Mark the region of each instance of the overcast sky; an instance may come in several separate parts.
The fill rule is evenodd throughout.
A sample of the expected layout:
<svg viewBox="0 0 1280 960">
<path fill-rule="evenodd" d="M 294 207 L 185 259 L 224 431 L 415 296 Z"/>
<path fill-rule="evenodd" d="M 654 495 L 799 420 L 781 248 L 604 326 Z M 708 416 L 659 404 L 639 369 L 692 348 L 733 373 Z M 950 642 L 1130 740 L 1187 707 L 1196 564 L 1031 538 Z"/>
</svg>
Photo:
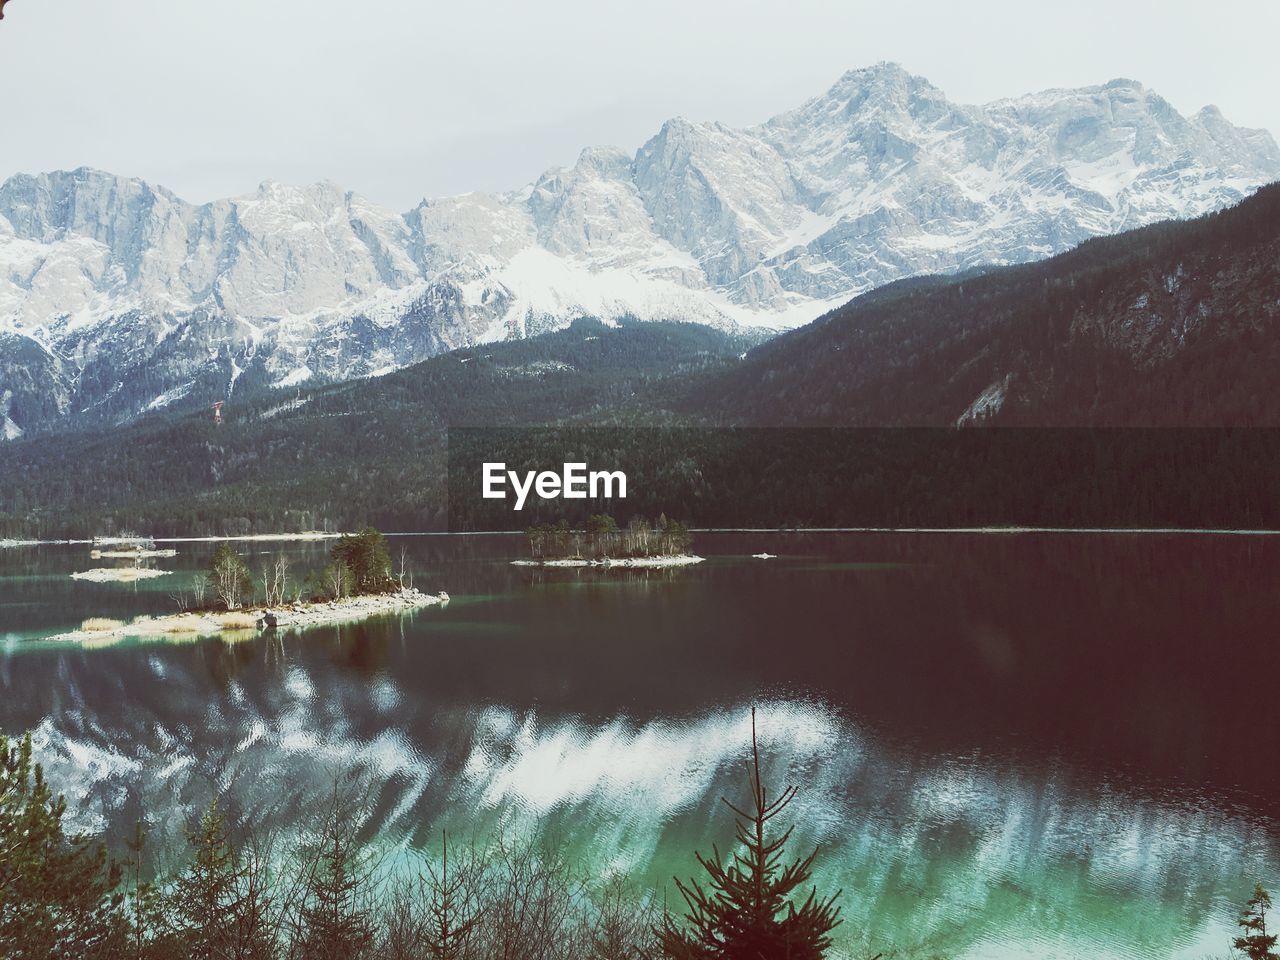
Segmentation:
<svg viewBox="0 0 1280 960">
<path fill-rule="evenodd" d="M 328 178 L 401 211 L 425 196 L 519 187 L 550 166 L 571 163 L 585 145 L 613 144 L 633 151 L 673 115 L 751 125 L 821 92 L 849 69 L 891 59 L 928 78 L 958 102 L 975 103 L 1050 87 L 1094 84 L 1125 75 L 1156 89 L 1185 114 L 1215 102 L 1234 123 L 1280 131 L 1279 3 L 1273 0 L 1156 3 L 1084 0 L 1069 3 L 810 0 L 758 3 L 747 0 L 542 0 L 538 2 L 371 0 L 11 0 L 0 28 L 0 176 L 89 165 L 162 183 L 193 202 L 247 192 L 267 178 L 300 183 Z"/>
</svg>

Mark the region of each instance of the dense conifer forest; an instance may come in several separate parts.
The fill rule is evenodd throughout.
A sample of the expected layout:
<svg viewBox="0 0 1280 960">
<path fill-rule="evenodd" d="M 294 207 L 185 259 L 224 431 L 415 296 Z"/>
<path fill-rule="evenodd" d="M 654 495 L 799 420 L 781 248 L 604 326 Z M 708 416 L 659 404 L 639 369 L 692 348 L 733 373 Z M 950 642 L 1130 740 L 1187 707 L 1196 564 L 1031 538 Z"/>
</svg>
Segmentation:
<svg viewBox="0 0 1280 960">
<path fill-rule="evenodd" d="M 1280 184 L 1274 184 L 1233 208 L 1188 222 L 1172 221 L 1112 237 L 1090 239 L 1071 252 L 1041 262 L 956 276 L 902 281 L 855 300 L 812 324 L 760 346 L 729 372 L 710 375 L 675 406 L 703 417 L 759 425 L 947 426 L 963 423 L 1011 426 L 1280 426 L 1280 396 L 1270 387 L 1280 354 Z"/>
<path fill-rule="evenodd" d="M 0 537 L 83 538 L 128 528 L 159 535 L 350 529 L 372 523 L 387 530 L 521 529 L 547 516 L 494 516 L 460 499 L 452 469 L 482 453 L 512 453 L 558 465 L 570 449 L 546 435 L 520 437 L 514 427 L 626 428 L 592 449 L 606 459 L 629 460 L 644 478 L 622 515 L 679 515 L 699 526 L 1053 524 L 1273 525 L 1274 440 L 1238 437 L 1239 428 L 1280 426 L 1280 401 L 1271 381 L 1280 357 L 1280 184 L 1225 212 L 1095 240 L 1043 263 L 904 281 L 859 298 L 807 327 L 766 341 L 689 324 L 579 321 L 566 331 L 451 353 L 380 378 L 290 391 L 251 386 L 233 395 L 218 426 L 202 400 L 102 432 L 53 435 L 0 444 Z M 1126 441 L 1027 437 L 1015 450 L 945 437 L 957 426 L 1234 427 L 1235 433 Z M 879 427 L 936 426 L 934 438 L 889 440 L 808 430 L 817 426 Z M 676 427 L 806 427 L 770 442 Z M 1144 472 L 1105 473 L 1116 458 L 1145 463 Z M 505 440 L 461 433 L 471 427 L 504 428 Z M 1027 475 L 1051 486 L 1025 491 Z M 955 459 L 975 443 L 977 460 Z"/>
</svg>

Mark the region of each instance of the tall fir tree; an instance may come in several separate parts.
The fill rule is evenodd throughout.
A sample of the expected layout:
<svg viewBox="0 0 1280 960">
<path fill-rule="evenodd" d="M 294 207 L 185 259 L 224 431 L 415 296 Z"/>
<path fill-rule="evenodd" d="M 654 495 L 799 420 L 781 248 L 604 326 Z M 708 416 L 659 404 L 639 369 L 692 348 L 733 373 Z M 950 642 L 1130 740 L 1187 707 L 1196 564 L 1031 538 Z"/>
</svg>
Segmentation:
<svg viewBox="0 0 1280 960">
<path fill-rule="evenodd" d="M 271 895 L 264 881 L 265 865 L 255 850 L 246 856 L 232 844 L 226 819 L 216 797 L 197 823 L 186 832 L 191 856 L 185 869 L 175 882 L 171 897 L 170 920 L 176 927 L 183 957 L 192 960 L 267 960 L 277 954 L 278 946 L 271 932 Z"/>
<path fill-rule="evenodd" d="M 1237 924 L 1244 933 L 1233 940 L 1233 947 L 1244 953 L 1248 960 L 1280 960 L 1280 954 L 1275 949 L 1278 939 L 1277 934 L 1267 934 L 1267 912 L 1272 906 L 1270 895 L 1260 884 L 1256 884 L 1253 895 L 1238 919 Z"/>
<path fill-rule="evenodd" d="M 374 937 L 369 900 L 372 879 L 366 858 L 361 853 L 351 822 L 336 791 L 333 806 L 312 853 L 293 946 L 293 955 L 310 960 L 358 960 L 370 951 Z"/>
<path fill-rule="evenodd" d="M 63 796 L 55 796 L 45 780 L 41 765 L 33 762 L 30 733 L 16 744 L 0 733 L 0 956 L 10 960 L 103 960 L 124 956 L 129 942 L 129 926 L 120 889 L 122 874 L 118 865 L 109 860 L 105 846 L 83 835 L 66 835 L 63 823 L 67 805 Z"/>
<path fill-rule="evenodd" d="M 430 899 L 428 903 L 429 921 L 424 932 L 423 945 L 430 960 L 460 960 L 464 955 L 464 951 L 481 917 L 470 872 L 455 870 L 451 877 L 450 872 L 448 837 L 446 832 L 442 834 L 443 849 L 440 869 L 429 863 L 426 867 L 429 879 Z"/>
<path fill-rule="evenodd" d="M 167 891 L 148 875 L 146 828 L 141 821 L 136 824 L 134 838 L 126 844 L 131 855 L 128 863 L 131 887 L 128 897 L 131 945 L 130 956 L 134 960 L 176 960 L 185 956 L 179 935 L 174 926 L 172 911 L 173 902 Z"/>
<path fill-rule="evenodd" d="M 794 825 L 775 835 L 769 826 L 797 796 L 797 788 L 788 785 L 777 798 L 770 799 L 761 775 L 754 707 L 752 711 L 752 754 L 748 769 L 750 801 L 745 810 L 722 797 L 722 801 L 734 813 L 739 851 L 724 863 L 716 846 L 710 858 L 694 854 L 707 875 L 707 888 L 697 880 L 675 881 L 687 907 L 684 925 L 677 924 L 668 913 L 657 931 L 661 953 L 671 960 L 821 960 L 831 943 L 830 933 L 839 923 L 838 893 L 821 899 L 814 886 L 798 908 L 792 898 L 810 881 L 817 851 L 783 866 L 784 850 L 792 835 Z"/>
<path fill-rule="evenodd" d="M 238 868 L 226 834 L 226 825 L 215 798 L 195 827 L 187 830 L 188 844 L 193 856 L 184 873 L 179 877 L 175 886 L 174 905 L 181 924 L 184 944 L 192 960 L 223 960 L 230 951 L 230 931 L 228 922 L 236 896 Z"/>
</svg>

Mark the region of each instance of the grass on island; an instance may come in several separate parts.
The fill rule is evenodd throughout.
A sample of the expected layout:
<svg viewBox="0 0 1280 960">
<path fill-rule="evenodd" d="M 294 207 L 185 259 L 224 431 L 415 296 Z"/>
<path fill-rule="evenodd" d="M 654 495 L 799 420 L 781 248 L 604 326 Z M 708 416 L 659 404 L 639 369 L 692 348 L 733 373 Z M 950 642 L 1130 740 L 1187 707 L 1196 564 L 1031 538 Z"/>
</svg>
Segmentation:
<svg viewBox="0 0 1280 960">
<path fill-rule="evenodd" d="M 125 626 L 124 621 L 107 618 L 96 617 L 84 620 L 81 625 L 81 630 L 86 633 L 109 632 L 123 628 Z"/>
<path fill-rule="evenodd" d="M 256 629 L 257 617 L 252 614 L 239 611 L 234 611 L 215 615 L 211 618 L 217 623 L 220 629 L 225 630 Z"/>
</svg>

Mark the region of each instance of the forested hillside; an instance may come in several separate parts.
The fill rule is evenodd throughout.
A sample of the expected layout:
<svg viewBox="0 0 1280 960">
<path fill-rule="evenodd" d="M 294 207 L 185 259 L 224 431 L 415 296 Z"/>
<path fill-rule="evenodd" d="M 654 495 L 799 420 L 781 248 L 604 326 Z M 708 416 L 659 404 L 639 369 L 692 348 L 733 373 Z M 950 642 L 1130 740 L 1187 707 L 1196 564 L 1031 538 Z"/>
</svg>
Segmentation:
<svg viewBox="0 0 1280 960">
<path fill-rule="evenodd" d="M 1280 425 L 1280 393 L 1273 388 L 1280 355 L 1280 186 L 1269 186 L 1234 208 L 1189 222 L 1172 221 L 1113 237 L 1087 241 L 1073 251 L 1043 262 L 941 279 L 900 282 L 853 301 L 811 325 L 761 345 L 742 364 L 694 390 L 681 409 L 725 421 L 763 425 L 932 425 L 1227 426 Z"/>
<path fill-rule="evenodd" d="M 1280 394 L 1273 385 L 1280 362 L 1280 184 L 1225 212 L 1094 241 L 1043 263 L 904 281 L 859 298 L 808 327 L 762 343 L 694 324 L 580 321 L 566 331 L 450 353 L 380 378 L 288 392 L 249 384 L 234 394 L 219 427 L 206 411 L 157 413 L 111 432 L 70 434 L 0 443 L 0 537 L 79 537 L 131 528 L 158 535 L 338 528 L 442 529 L 447 525 L 446 438 L 448 427 L 927 426 L 1280 427 Z M 969 456 L 986 457 L 981 445 L 868 445 L 825 434 L 787 439 L 783 448 L 680 431 L 594 438 L 595 449 L 651 478 L 635 508 L 670 509 L 695 524 L 985 522 L 1053 522 L 1260 523 L 1272 516 L 1261 500 L 1270 474 L 1254 471 L 1250 458 L 1275 447 L 1274 438 L 1226 444 L 1241 468 L 1213 481 L 1234 506 L 1222 511 L 1198 481 L 1168 504 L 1147 498 L 1132 512 L 1109 464 L 1124 444 L 1076 438 L 1061 460 L 1090 481 L 1053 491 L 1051 510 L 988 470 L 982 483 L 957 484 Z M 1206 478 L 1209 471 L 1174 445 L 1151 447 L 1155 469 Z M 1025 476 L 1056 449 L 1034 437 L 999 456 Z M 558 465 L 563 454 L 544 437 L 505 440 L 530 465 Z M 853 478 L 878 448 L 895 466 L 876 481 Z M 1189 449 L 1215 459 L 1218 440 L 1200 434 Z M 901 484 L 913 484 L 927 509 L 903 506 Z M 482 438 L 466 447 L 469 456 L 488 454 Z"/>
<path fill-rule="evenodd" d="M 154 415 L 112 432 L 69 434 L 0 444 L 0 537 L 81 537 L 129 528 L 160 535 L 358 527 L 369 521 L 389 530 L 443 527 L 446 430 L 451 426 L 504 426 L 561 422 L 623 423 L 659 406 L 668 395 L 686 392 L 688 381 L 737 361 L 753 341 L 695 324 L 625 322 L 615 328 L 582 320 L 565 331 L 448 354 L 386 376 L 312 390 L 245 392 L 224 408 L 224 423 L 216 426 L 208 411 Z"/>
</svg>

